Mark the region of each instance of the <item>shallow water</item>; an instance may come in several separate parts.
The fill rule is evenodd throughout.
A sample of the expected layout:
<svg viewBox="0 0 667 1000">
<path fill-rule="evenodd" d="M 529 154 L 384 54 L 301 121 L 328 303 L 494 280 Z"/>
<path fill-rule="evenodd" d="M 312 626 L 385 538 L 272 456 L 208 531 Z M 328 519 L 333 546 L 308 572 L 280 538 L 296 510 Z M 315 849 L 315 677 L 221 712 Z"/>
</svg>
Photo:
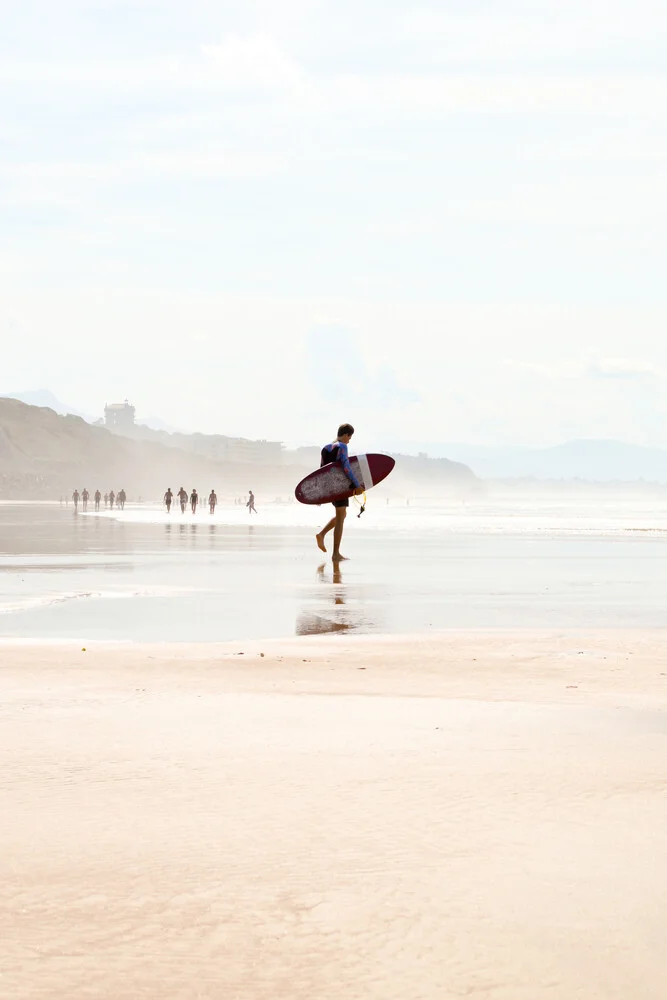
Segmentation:
<svg viewBox="0 0 667 1000">
<path fill-rule="evenodd" d="M 191 641 L 329 633 L 416 633 L 448 628 L 662 626 L 667 618 L 667 502 L 654 500 L 557 498 L 491 500 L 435 506 L 372 502 L 361 520 L 349 513 L 343 550 L 351 557 L 336 574 L 314 545 L 313 534 L 330 510 L 291 504 L 258 505 L 259 515 L 251 520 L 245 508 L 223 505 L 212 519 L 205 510 L 193 517 L 146 506 L 128 506 L 123 513 L 74 514 L 72 507 L 43 504 L 0 504 L 0 637 Z"/>
</svg>

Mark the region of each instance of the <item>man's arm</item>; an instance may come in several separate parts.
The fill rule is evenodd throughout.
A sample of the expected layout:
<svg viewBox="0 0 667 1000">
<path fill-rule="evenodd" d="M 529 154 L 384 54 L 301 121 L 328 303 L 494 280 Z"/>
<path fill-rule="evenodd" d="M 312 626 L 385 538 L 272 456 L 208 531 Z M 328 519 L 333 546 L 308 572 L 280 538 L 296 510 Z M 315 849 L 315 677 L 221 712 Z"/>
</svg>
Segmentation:
<svg viewBox="0 0 667 1000">
<path fill-rule="evenodd" d="M 348 477 L 355 489 L 359 489 L 361 485 L 354 473 L 351 467 L 348 455 L 347 445 L 342 442 L 339 445 L 339 458 L 341 462 L 343 470 Z"/>
</svg>

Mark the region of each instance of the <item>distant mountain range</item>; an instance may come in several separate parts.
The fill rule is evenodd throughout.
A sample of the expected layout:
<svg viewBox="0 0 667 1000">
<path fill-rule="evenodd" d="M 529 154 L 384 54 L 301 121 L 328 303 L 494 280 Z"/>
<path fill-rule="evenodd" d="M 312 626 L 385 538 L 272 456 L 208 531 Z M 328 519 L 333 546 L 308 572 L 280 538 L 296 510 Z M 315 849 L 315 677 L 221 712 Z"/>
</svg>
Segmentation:
<svg viewBox="0 0 667 1000">
<path fill-rule="evenodd" d="M 9 398 L 16 399 L 29 405 L 39 407 L 45 407 L 53 410 L 60 415 L 67 415 L 69 414 L 81 417 L 88 422 L 92 423 L 96 418 L 86 415 L 79 410 L 61 401 L 50 391 L 46 389 L 17 392 L 0 393 L 0 398 Z"/>
<path fill-rule="evenodd" d="M 437 446 L 447 457 L 466 463 L 481 479 L 506 480 L 530 479 L 560 481 L 578 480 L 603 483 L 641 481 L 667 483 L 667 450 L 644 447 L 616 440 L 578 439 L 549 448 L 535 449 L 512 447 L 497 448 L 452 444 Z"/>
</svg>

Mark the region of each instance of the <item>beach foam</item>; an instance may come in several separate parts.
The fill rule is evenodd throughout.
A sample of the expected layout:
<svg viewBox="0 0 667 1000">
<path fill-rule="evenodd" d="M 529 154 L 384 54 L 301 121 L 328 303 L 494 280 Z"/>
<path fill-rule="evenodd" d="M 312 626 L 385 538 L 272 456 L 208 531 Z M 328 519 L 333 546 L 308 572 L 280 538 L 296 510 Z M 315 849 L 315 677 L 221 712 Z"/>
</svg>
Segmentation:
<svg viewBox="0 0 667 1000">
<path fill-rule="evenodd" d="M 659 537 L 667 532 L 667 502 L 639 500 L 608 501 L 537 498 L 530 502 L 513 498 L 491 501 L 442 501 L 437 504 L 425 502 L 406 504 L 404 500 L 387 504 L 382 494 L 376 497 L 370 493 L 364 516 L 357 518 L 360 509 L 352 501 L 347 518 L 355 517 L 355 529 L 367 532 L 388 531 L 406 533 L 429 531 L 451 534 L 534 535 L 540 537 L 620 537 L 637 533 Z M 140 524 L 244 527 L 248 526 L 309 528 L 315 530 L 331 516 L 331 506 L 268 503 L 258 508 L 258 516 L 252 515 L 242 506 L 220 505 L 213 516 L 203 506 L 194 516 L 188 507 L 184 515 L 176 508 L 168 515 L 163 507 L 156 505 L 129 506 L 123 511 L 88 512 L 83 516 Z"/>
<path fill-rule="evenodd" d="M 164 586 L 147 587 L 54 593 L 27 596 L 20 599 L 0 604 L 0 615 L 8 615 L 42 608 L 46 608 L 74 601 L 82 601 L 94 599 L 107 601 L 124 600 L 135 598 L 158 597 L 172 597 L 182 595 L 186 593 L 199 593 L 204 591 L 200 588 Z"/>
</svg>

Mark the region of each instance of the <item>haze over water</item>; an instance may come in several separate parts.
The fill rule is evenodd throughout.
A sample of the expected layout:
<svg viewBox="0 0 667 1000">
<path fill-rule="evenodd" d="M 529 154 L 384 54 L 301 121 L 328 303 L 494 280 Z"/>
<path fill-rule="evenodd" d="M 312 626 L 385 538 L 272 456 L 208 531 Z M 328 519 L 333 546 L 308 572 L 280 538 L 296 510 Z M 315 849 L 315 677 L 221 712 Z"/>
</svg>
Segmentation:
<svg viewBox="0 0 667 1000">
<path fill-rule="evenodd" d="M 258 504 L 260 514 L 250 522 L 246 508 L 223 505 L 212 519 L 206 511 L 182 516 L 147 505 L 127 507 L 123 513 L 74 514 L 72 506 L 7 504 L 0 506 L 0 636 L 7 638 L 208 641 L 330 633 L 420 633 L 452 628 L 562 628 L 624 626 L 662 626 L 667 598 L 667 499 L 561 496 L 494 499 L 410 506 L 372 494 L 367 512 L 358 520 L 350 509 L 343 549 L 350 558 L 337 575 L 316 549 L 312 535 L 327 512 L 294 504 Z"/>
</svg>

